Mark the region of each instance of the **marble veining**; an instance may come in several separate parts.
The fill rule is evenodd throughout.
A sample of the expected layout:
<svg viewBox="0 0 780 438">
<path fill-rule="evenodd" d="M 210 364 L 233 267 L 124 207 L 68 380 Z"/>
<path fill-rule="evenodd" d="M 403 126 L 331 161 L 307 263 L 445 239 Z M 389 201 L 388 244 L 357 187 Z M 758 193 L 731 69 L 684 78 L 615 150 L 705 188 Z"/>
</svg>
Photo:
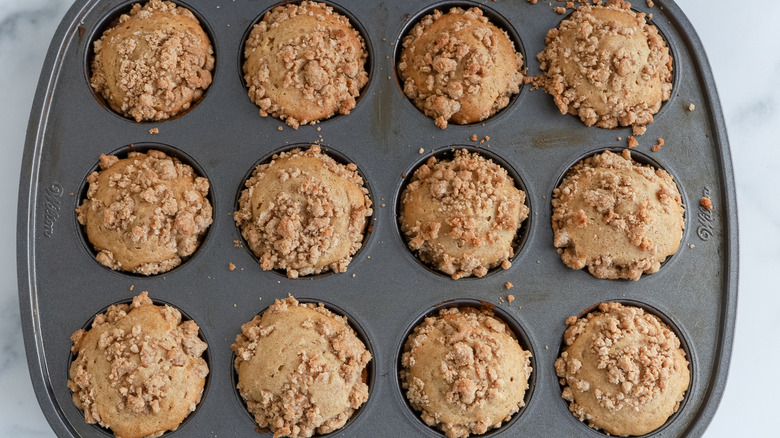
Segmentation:
<svg viewBox="0 0 780 438">
<path fill-rule="evenodd" d="M 775 78 L 780 77 L 780 52 L 774 44 L 780 40 L 780 27 L 774 23 L 775 15 L 766 5 L 722 0 L 679 0 L 678 4 L 692 22 L 704 43 L 718 87 L 729 134 L 738 195 L 740 238 L 740 288 L 736 335 L 727 387 L 718 411 L 705 434 L 706 438 L 734 436 L 772 436 L 776 434 L 774 423 L 778 379 L 764 370 L 780 362 L 780 353 L 771 343 L 777 333 L 776 316 L 780 303 L 780 286 L 770 275 L 780 266 L 780 196 L 771 189 L 779 184 L 771 178 L 780 159 L 780 148 L 775 130 L 780 124 L 780 89 Z M 0 204 L 6 206 L 0 213 L 0 278 L 0 333 L 0 437 L 46 437 L 54 436 L 39 408 L 29 377 L 22 338 L 16 277 L 16 210 L 19 175 L 27 122 L 42 64 L 51 38 L 72 0 L 1 0 L 0 6 L 0 117 L 3 157 L 0 161 Z"/>
</svg>

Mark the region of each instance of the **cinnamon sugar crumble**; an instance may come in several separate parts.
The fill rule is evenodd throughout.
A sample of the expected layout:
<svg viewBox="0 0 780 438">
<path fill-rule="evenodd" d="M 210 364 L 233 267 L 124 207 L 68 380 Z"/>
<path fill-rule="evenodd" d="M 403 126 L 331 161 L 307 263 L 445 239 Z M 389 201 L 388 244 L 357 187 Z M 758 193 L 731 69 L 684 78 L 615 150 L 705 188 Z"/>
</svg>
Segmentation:
<svg viewBox="0 0 780 438">
<path fill-rule="evenodd" d="M 702 197 L 700 201 L 700 205 L 706 209 L 708 210 L 712 210 L 713 209 L 713 205 L 710 197 Z"/>
<path fill-rule="evenodd" d="M 636 138 L 633 136 L 629 136 L 628 139 L 628 148 L 634 148 L 638 146 L 638 142 Z"/>
<path fill-rule="evenodd" d="M 659 151 L 664 144 L 664 139 L 662 138 L 658 138 L 658 143 L 651 148 L 652 151 L 655 152 Z"/>
<path fill-rule="evenodd" d="M 143 120 L 165 120 L 187 109 L 202 96 L 211 83 L 214 66 L 213 50 L 208 37 L 200 26 L 195 16 L 188 10 L 169 1 L 151 0 L 145 4 L 136 3 L 129 13 L 120 15 L 118 26 L 108 29 L 94 44 L 94 58 L 92 64 L 91 86 L 102 95 L 113 109 L 139 122 Z"/>
<path fill-rule="evenodd" d="M 159 134 L 159 129 L 157 128 L 151 128 L 149 131 L 149 133 L 153 135 L 158 134 Z"/>
<path fill-rule="evenodd" d="M 228 268 L 230 271 L 234 271 L 236 269 L 236 265 L 232 263 L 229 263 Z"/>
</svg>

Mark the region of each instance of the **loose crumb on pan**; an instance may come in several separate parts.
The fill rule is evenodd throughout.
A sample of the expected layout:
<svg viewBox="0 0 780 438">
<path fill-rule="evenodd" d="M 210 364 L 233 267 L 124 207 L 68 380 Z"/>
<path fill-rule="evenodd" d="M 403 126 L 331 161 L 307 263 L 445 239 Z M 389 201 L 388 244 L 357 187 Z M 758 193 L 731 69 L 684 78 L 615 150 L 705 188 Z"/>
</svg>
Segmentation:
<svg viewBox="0 0 780 438">
<path fill-rule="evenodd" d="M 507 301 L 510 303 L 512 303 L 515 299 L 514 295 L 510 294 L 508 295 L 507 296 Z M 511 287 L 511 283 L 507 283 L 510 285 Z M 510 286 L 508 289 L 511 288 Z"/>
<path fill-rule="evenodd" d="M 236 269 L 236 265 L 233 263 L 229 263 L 228 268 L 230 271 L 234 271 Z"/>
<path fill-rule="evenodd" d="M 638 146 L 638 142 L 636 138 L 633 136 L 629 136 L 628 139 L 628 148 L 634 148 Z"/>
<path fill-rule="evenodd" d="M 654 153 L 655 152 L 659 151 L 664 144 L 664 139 L 662 138 L 658 138 L 658 140 L 657 144 L 652 147 L 651 149 Z"/>
<path fill-rule="evenodd" d="M 567 329 L 564 334 L 565 349 L 555 363 L 556 372 L 563 387 L 562 397 L 570 403 L 569 410 L 581 421 L 588 421 L 589 425 L 614 435 L 642 435 L 658 428 L 678 409 L 690 382 L 689 364 L 674 332 L 657 317 L 640 308 L 614 303 L 600 303 L 597 310 L 580 319 L 573 315 L 566 320 Z"/>
<path fill-rule="evenodd" d="M 564 7 L 555 7 L 554 10 L 557 14 L 562 15 L 566 13 L 566 8 Z"/>
<path fill-rule="evenodd" d="M 165 120 L 187 109 L 200 98 L 210 85 L 215 62 L 211 43 L 192 12 L 169 1 L 151 0 L 143 5 L 136 3 L 129 13 L 120 16 L 118 25 L 105 31 L 101 38 L 94 42 L 94 56 L 91 67 L 91 85 L 114 110 L 139 122 L 145 120 Z"/>
<path fill-rule="evenodd" d="M 157 128 L 151 128 L 150 130 L 149 128 L 149 133 L 153 135 L 158 134 L 159 134 L 159 129 Z"/>
<path fill-rule="evenodd" d="M 504 285 L 506 289 L 510 289 L 514 287 L 514 285 L 510 282 L 506 282 L 505 285 Z M 514 300 L 514 296 L 512 295 L 510 295 L 507 297 L 509 301 L 510 302 Z"/>
<path fill-rule="evenodd" d="M 713 209 L 713 205 L 710 197 L 702 197 L 700 201 L 700 205 L 706 209 L 708 210 L 712 210 Z"/>
<path fill-rule="evenodd" d="M 695 104 L 691 103 L 688 108 L 689 111 L 694 111 L 695 109 Z"/>
</svg>

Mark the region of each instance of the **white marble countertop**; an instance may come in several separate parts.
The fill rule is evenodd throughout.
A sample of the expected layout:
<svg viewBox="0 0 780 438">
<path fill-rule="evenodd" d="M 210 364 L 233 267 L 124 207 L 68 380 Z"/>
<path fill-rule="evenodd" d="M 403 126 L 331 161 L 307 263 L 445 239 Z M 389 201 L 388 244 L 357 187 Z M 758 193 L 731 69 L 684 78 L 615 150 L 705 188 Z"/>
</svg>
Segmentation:
<svg viewBox="0 0 780 438">
<path fill-rule="evenodd" d="M 727 386 L 718 411 L 705 434 L 707 438 L 734 436 L 762 437 L 777 436 L 776 415 L 778 379 L 762 372 L 764 364 L 772 367 L 780 362 L 780 350 L 769 344 L 780 332 L 775 324 L 780 303 L 780 285 L 769 276 L 780 264 L 780 197 L 768 188 L 779 184 L 770 179 L 780 161 L 780 142 L 774 130 L 780 126 L 780 89 L 776 82 L 780 74 L 780 50 L 775 46 L 780 39 L 780 27 L 774 22 L 776 14 L 751 2 L 719 0 L 677 0 L 680 6 L 692 22 L 703 42 L 713 70 L 725 115 L 734 167 L 739 208 L 740 256 L 739 300 L 736 333 Z M 0 241 L 5 250 L 0 251 L 0 276 L 6 279 L 0 287 L 0 343 L 0 437 L 44 437 L 53 435 L 37 403 L 29 377 L 21 333 L 16 275 L 16 210 L 20 167 L 29 114 L 42 64 L 52 36 L 72 0 L 0 0 L 0 142 L 5 151 L 0 164 L 0 205 L 7 205 L 0 213 Z"/>
</svg>

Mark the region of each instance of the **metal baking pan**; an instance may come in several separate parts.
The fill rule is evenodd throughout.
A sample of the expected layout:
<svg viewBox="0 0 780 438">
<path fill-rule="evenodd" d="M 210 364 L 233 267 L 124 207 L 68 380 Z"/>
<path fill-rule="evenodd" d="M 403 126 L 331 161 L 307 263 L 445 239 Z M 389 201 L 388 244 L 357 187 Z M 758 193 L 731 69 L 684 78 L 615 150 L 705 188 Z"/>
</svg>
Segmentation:
<svg viewBox="0 0 780 438">
<path fill-rule="evenodd" d="M 602 149 L 624 146 L 631 128 L 608 130 L 584 126 L 577 118 L 559 114 L 550 96 L 526 86 L 504 111 L 482 123 L 439 129 L 403 96 L 395 71 L 396 50 L 403 32 L 424 12 L 454 3 L 404 0 L 389 2 L 341 0 L 334 6 L 353 20 L 368 42 L 370 79 L 353 113 L 294 130 L 275 119 L 259 117 L 257 107 L 248 99 L 240 71 L 245 34 L 272 2 L 189 0 L 184 5 L 194 11 L 211 37 L 216 57 L 215 80 L 200 103 L 183 116 L 160 123 L 136 123 L 115 114 L 94 97 L 87 78 L 91 43 L 111 19 L 130 8 L 131 0 L 77 0 L 58 28 L 46 58 L 30 118 L 21 175 L 18 216 L 18 260 L 19 292 L 25 344 L 33 384 L 42 409 L 56 435 L 102 437 L 110 433 L 85 423 L 66 386 L 71 346 L 69 336 L 105 307 L 147 290 L 153 299 L 173 304 L 196 321 L 209 344 L 210 378 L 200 408 L 172 436 L 257 436 L 255 426 L 235 391 L 230 345 L 243 324 L 278 298 L 289 295 L 329 303 L 347 316 L 366 338 L 374 355 L 369 400 L 351 422 L 333 436 L 442 436 L 410 411 L 398 381 L 398 358 L 406 334 L 421 317 L 441 306 L 464 303 L 492 305 L 511 326 L 523 329 L 520 338 L 533 353 L 535 364 L 526 407 L 490 436 L 604 436 L 573 418 L 562 399 L 553 367 L 567 319 L 604 300 L 621 300 L 650 308 L 674 324 L 688 348 L 693 378 L 682 409 L 653 436 L 701 436 L 714 414 L 725 385 L 733 337 L 737 294 L 738 253 L 735 189 L 725 124 L 710 68 L 697 35 L 680 9 L 671 1 L 657 0 L 653 9 L 636 0 L 634 9 L 650 13 L 674 55 L 674 91 L 634 151 L 666 168 L 676 179 L 687 208 L 687 222 L 680 250 L 659 271 L 636 282 L 599 280 L 564 266 L 552 243 L 550 195 L 562 174 L 579 159 Z M 234 245 L 242 239 L 232 219 L 236 197 L 252 164 L 286 145 L 317 142 L 355 162 L 369 183 L 375 208 L 371 232 L 346 273 L 291 280 L 275 272 L 264 272 L 246 248 Z M 211 180 L 214 223 L 198 252 L 180 267 L 164 275 L 144 277 L 110 271 L 96 262 L 74 215 L 86 177 L 101 155 L 131 146 L 160 147 L 195 165 Z M 523 182 L 531 211 L 511 269 L 494 271 L 482 279 L 452 280 L 429 270 L 408 251 L 396 224 L 396 204 L 403 180 L 427 155 L 469 142 L 471 135 L 491 140 L 477 146 L 500 158 Z M 545 34 L 564 18 L 544 2 L 505 1 L 476 3 L 514 38 L 524 54 L 529 75 L 540 74 L 535 55 L 543 50 Z M 701 196 L 710 196 L 715 207 L 710 211 L 698 207 Z M 649 152 L 657 137 L 666 139 L 659 152 Z M 509 292 L 517 298 L 511 305 L 504 298 Z"/>
</svg>

